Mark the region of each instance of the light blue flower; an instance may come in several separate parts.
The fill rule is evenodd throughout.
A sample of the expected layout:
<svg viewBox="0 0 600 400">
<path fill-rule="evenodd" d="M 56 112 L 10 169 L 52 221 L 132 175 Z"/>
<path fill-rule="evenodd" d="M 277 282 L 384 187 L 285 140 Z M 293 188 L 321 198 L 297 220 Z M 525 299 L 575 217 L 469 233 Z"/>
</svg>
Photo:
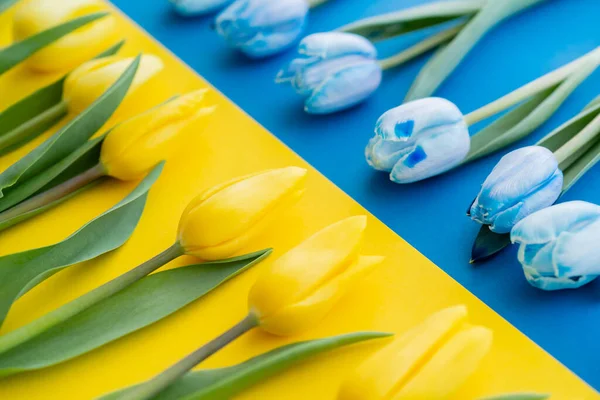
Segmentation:
<svg viewBox="0 0 600 400">
<path fill-rule="evenodd" d="M 530 214 L 554 204 L 560 195 L 563 184 L 563 174 L 553 153 L 549 150 L 540 146 L 529 146 L 514 151 L 504 156 L 495 167 L 483 184 L 480 192 L 470 209 L 470 214 L 472 219 L 482 224 L 489 225 L 491 230 L 497 233 L 509 233 L 516 223 Z"/>
<path fill-rule="evenodd" d="M 390 172 L 390 180 L 399 183 L 409 183 L 425 179 L 442 173 L 460 164 L 467 154 L 470 147 L 470 139 L 467 125 L 460 110 L 450 101 L 440 98 L 426 98 L 407 103 L 392 109 L 383 114 L 376 123 L 375 135 L 369 142 L 365 151 L 366 160 L 370 166 L 377 170 Z"/>
<path fill-rule="evenodd" d="M 250 57 L 255 58 L 261 58 L 275 54 L 292 45 L 300 36 L 304 28 L 309 8 L 308 2 L 304 0 L 237 0 L 218 15 L 215 24 L 216 31 L 233 47 L 238 49 Z"/>
<path fill-rule="evenodd" d="M 231 0 L 169 0 L 178 14 L 185 16 L 194 16 L 203 15 L 215 12 L 223 8 L 227 5 L 233 1 Z"/>
<path fill-rule="evenodd" d="M 513 229 L 511 233 L 511 242 L 520 244 L 518 258 L 523 267 L 526 278 L 531 285 L 544 290 L 574 289 L 586 284 L 595 279 L 600 273 L 600 247 L 597 242 L 600 237 L 600 206 L 582 201 L 573 201 L 553 206 L 537 212 L 520 221 Z"/>
<path fill-rule="evenodd" d="M 324 32 L 310 35 L 303 39 L 299 45 L 298 52 L 300 56 L 279 72 L 276 79 L 277 83 L 289 82 L 299 95 L 306 96 L 305 109 L 308 113 L 323 114 L 335 112 L 355 105 L 365 100 L 379 87 L 382 77 L 382 71 L 377 61 L 377 51 L 370 41 L 359 35 L 337 32 Z"/>
</svg>

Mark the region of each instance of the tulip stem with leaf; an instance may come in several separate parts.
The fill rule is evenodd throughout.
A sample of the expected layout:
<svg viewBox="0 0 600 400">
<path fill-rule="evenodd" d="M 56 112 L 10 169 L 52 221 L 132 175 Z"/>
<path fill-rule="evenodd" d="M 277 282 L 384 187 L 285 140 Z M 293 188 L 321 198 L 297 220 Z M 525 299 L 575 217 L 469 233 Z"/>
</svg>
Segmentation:
<svg viewBox="0 0 600 400">
<path fill-rule="evenodd" d="M 366 224 L 366 217 L 351 217 L 329 226 L 315 234 L 279 258 L 260 276 L 250 291 L 248 303 L 249 314 L 224 333 L 192 353 L 177 363 L 148 381 L 129 391 L 121 397 L 111 397 L 111 399 L 143 400 L 150 399 L 161 392 L 181 378 L 191 369 L 243 334 L 255 328 L 259 328 L 272 334 L 284 336 L 291 335 L 311 328 L 323 319 L 347 290 L 362 279 L 377 265 L 383 261 L 383 257 L 359 255 Z M 306 272 L 307 267 L 312 269 L 311 273 Z"/>
<path fill-rule="evenodd" d="M 190 124 L 196 123 L 211 114 L 214 108 L 203 104 L 206 90 L 198 90 L 171 100 L 120 124 L 110 130 L 101 138 L 102 142 L 99 161 L 96 165 L 57 185 L 0 212 L 0 226 L 8 221 L 15 220 L 22 216 L 51 204 L 106 176 L 126 181 L 139 179 L 160 162 L 166 159 L 181 142 L 178 138 Z"/>
<path fill-rule="evenodd" d="M 182 214 L 178 230 L 178 237 L 174 244 L 146 262 L 76 299 L 35 320 L 0 337 L 0 355 L 38 336 L 130 286 L 164 265 L 183 255 L 191 255 L 207 261 L 221 260 L 239 251 L 258 231 L 255 227 L 265 224 L 265 219 L 272 209 L 283 209 L 302 194 L 306 170 L 295 167 L 288 167 L 247 176 L 220 185 L 206 191 L 193 200 Z"/>
</svg>

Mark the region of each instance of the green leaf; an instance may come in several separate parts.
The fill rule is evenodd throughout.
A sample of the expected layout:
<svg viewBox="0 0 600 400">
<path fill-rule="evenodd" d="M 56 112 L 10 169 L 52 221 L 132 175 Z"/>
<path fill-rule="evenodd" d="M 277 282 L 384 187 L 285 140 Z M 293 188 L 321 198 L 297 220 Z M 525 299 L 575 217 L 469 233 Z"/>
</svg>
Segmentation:
<svg viewBox="0 0 600 400">
<path fill-rule="evenodd" d="M 0 14 L 5 11 L 12 6 L 19 0 L 0 0 Z"/>
<path fill-rule="evenodd" d="M 278 348 L 234 366 L 218 369 L 194 371 L 189 373 L 158 395 L 152 400 L 173 400 L 228 399 L 244 390 L 281 372 L 307 359 L 324 352 L 363 341 L 390 336 L 389 334 L 374 332 L 358 332 L 320 339 L 311 340 L 288 345 Z M 127 399 L 128 393 L 139 386 L 137 385 L 103 396 L 98 400 L 116 400 Z"/>
<path fill-rule="evenodd" d="M 471 263 L 477 263 L 485 260 L 495 255 L 511 244 L 510 234 L 499 234 L 491 231 L 487 225 L 483 225 L 478 233 L 473 245 L 471 253 Z"/>
<path fill-rule="evenodd" d="M 62 98 L 64 81 L 68 75 L 24 98 L 0 113 L 0 156 L 15 150 L 40 135 L 54 125 L 67 114 L 67 110 L 61 102 Z M 115 54 L 122 46 L 124 42 L 121 42 L 95 57 L 98 58 Z M 63 107 L 57 107 L 60 103 Z"/>
<path fill-rule="evenodd" d="M 132 234 L 143 212 L 148 192 L 160 174 L 163 164 L 161 164 L 145 177 L 139 185 L 125 198 L 106 212 L 89 222 L 65 240 L 56 244 L 37 249 L 0 257 L 0 326 L 4 320 L 13 302 L 32 288 L 55 273 L 69 266 L 98 257 L 123 245 Z"/>
<path fill-rule="evenodd" d="M 105 12 L 100 13 L 96 13 L 77 18 L 57 26 L 53 27 L 0 50 L 0 75 L 11 69 L 41 49 L 76 30 L 92 22 L 102 18 L 109 14 Z"/>
<path fill-rule="evenodd" d="M 462 61 L 471 50 L 484 35 L 497 24 L 503 20 L 535 4 L 545 0 L 523 0 L 519 1 L 488 1 L 482 8 L 461 31 L 452 42 L 447 45 L 442 51 L 432 57 L 420 72 L 410 88 L 405 100 L 409 101 L 427 97 L 433 94 L 437 89 Z"/>
<path fill-rule="evenodd" d="M 583 65 L 560 83 L 536 94 L 529 99 L 481 130 L 471 138 L 471 149 L 463 163 L 467 163 L 495 152 L 525 137 L 547 121 L 569 96 L 597 67 L 597 60 Z"/>
<path fill-rule="evenodd" d="M 480 400 L 544 400 L 550 398 L 550 395 L 546 394 L 528 393 L 519 393 L 521 394 L 515 393 L 517 394 L 511 394 L 487 397 Z"/>
<path fill-rule="evenodd" d="M 554 152 L 557 150 L 581 131 L 597 116 L 600 115 L 600 102 L 595 105 L 591 104 L 578 114 L 558 127 L 548 134 L 537 143 L 537 145 L 545 147 Z"/>
<path fill-rule="evenodd" d="M 373 41 L 378 41 L 448 22 L 472 15 L 479 11 L 486 1 L 481 0 L 466 0 L 464 1 L 445 1 L 432 3 L 374 17 L 364 19 L 345 26 L 339 29 L 340 31 L 358 34 L 367 38 Z"/>
<path fill-rule="evenodd" d="M 563 189 L 562 194 L 565 194 L 583 175 L 600 161 L 600 138 L 597 138 L 592 144 L 590 148 L 582 154 L 579 157 L 575 162 L 563 171 L 564 178 L 563 183 Z"/>
<path fill-rule="evenodd" d="M 26 371 L 44 368 L 74 358 L 150 325 L 170 315 L 213 290 L 220 285 L 261 261 L 271 253 L 270 249 L 231 259 L 182 267 L 150 275 L 121 291 L 20 345 L 0 354 L 0 377 Z"/>
<path fill-rule="evenodd" d="M 104 125 L 124 98 L 132 82 L 139 64 L 140 57 L 138 56 L 116 82 L 90 106 L 63 128 L 25 156 L 0 174 L 0 197 L 4 197 L 23 182 L 34 177 L 66 157 L 81 146 L 99 129 Z M 4 210 L 11 206 L 0 199 L 0 210 Z"/>
</svg>

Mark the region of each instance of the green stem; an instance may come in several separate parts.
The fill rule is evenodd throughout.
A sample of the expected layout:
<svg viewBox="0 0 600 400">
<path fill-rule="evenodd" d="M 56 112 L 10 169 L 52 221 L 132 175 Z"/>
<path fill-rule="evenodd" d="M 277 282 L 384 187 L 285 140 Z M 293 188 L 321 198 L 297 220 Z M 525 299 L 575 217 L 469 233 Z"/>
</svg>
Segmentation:
<svg viewBox="0 0 600 400">
<path fill-rule="evenodd" d="M 184 254 L 183 249 L 179 243 L 176 243 L 158 255 L 135 268 L 106 283 L 101 286 L 25 325 L 10 332 L 0 337 L 0 354 L 5 352 L 31 339 L 76 315 L 131 285 L 167 263 L 175 259 Z"/>
<path fill-rule="evenodd" d="M 24 141 L 32 139 L 43 129 L 49 127 L 63 117 L 68 114 L 67 102 L 62 101 L 46 110 L 40 114 L 1 136 L 0 137 L 0 153 Z"/>
<path fill-rule="evenodd" d="M 67 196 L 94 181 L 106 175 L 106 171 L 103 165 L 100 163 L 95 166 L 68 180 L 60 184 L 34 196 L 0 213 L 0 225 L 8 221 L 52 203 Z"/>
<path fill-rule="evenodd" d="M 396 67 L 424 53 L 441 45 L 456 36 L 465 25 L 467 23 L 462 23 L 458 25 L 440 32 L 418 43 L 391 57 L 381 60 L 379 63 L 382 69 L 385 70 Z"/>
<path fill-rule="evenodd" d="M 600 65 L 600 46 L 590 52 L 566 65 L 551 72 L 490 103 L 476 110 L 465 116 L 465 121 L 469 126 L 488 118 L 501 112 L 520 102 L 525 100 L 533 95 L 556 85 L 565 79 L 577 70 L 583 65 L 593 60 Z"/>
<path fill-rule="evenodd" d="M 571 157 L 583 148 L 590 145 L 598 136 L 600 133 L 600 115 L 598 115 L 582 130 L 557 150 L 554 153 L 557 160 L 560 166 L 560 169 L 564 171 L 576 161 L 578 157 Z"/>
<path fill-rule="evenodd" d="M 321 5 L 325 3 L 330 0 L 307 0 L 308 4 L 311 9 Z"/>
<path fill-rule="evenodd" d="M 194 367 L 248 331 L 258 326 L 258 321 L 255 315 L 250 313 L 242 320 L 227 331 L 187 356 L 183 359 L 145 383 L 137 387 L 137 389 L 127 393 L 126 400 L 146 400 L 152 398 L 161 392 L 177 380 L 182 377 Z"/>
</svg>

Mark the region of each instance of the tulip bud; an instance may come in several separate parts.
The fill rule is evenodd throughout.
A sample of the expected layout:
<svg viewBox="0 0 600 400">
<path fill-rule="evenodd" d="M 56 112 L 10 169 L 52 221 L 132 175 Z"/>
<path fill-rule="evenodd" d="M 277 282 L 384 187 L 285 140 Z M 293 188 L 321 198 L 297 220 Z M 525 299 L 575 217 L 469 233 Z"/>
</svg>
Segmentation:
<svg viewBox="0 0 600 400">
<path fill-rule="evenodd" d="M 109 176 L 122 180 L 134 180 L 144 175 L 158 163 L 168 157 L 179 143 L 176 139 L 188 125 L 212 113 L 215 107 L 207 107 L 202 103 L 207 90 L 198 90 L 170 101 L 122 123 L 110 130 L 102 145 L 100 160 Z"/>
<path fill-rule="evenodd" d="M 183 16 L 195 16 L 208 14 L 219 10 L 229 4 L 233 0 L 169 0 L 173 6 L 175 11 L 179 14 Z"/>
<path fill-rule="evenodd" d="M 276 79 L 277 83 L 289 82 L 299 95 L 307 97 L 305 104 L 305 110 L 310 113 L 317 114 L 330 113 L 351 107 L 365 100 L 379 87 L 382 77 L 382 70 L 377 61 L 377 52 L 372 43 L 363 37 L 355 34 L 336 32 L 328 32 L 309 35 L 302 40 L 298 50 L 300 57 L 295 59 L 286 67 L 280 71 Z"/>
<path fill-rule="evenodd" d="M 397 400 L 432 399 L 445 399 L 458 389 L 476 370 L 480 362 L 489 351 L 492 341 L 492 331 L 484 327 L 470 325 L 467 321 L 467 309 L 463 306 L 456 306 L 435 313 L 421 324 L 396 339 L 390 344 L 365 361 L 343 384 L 338 395 L 338 400 L 360 400 L 383 399 Z"/>
<path fill-rule="evenodd" d="M 513 229 L 511 233 L 511 242 L 519 244 L 518 258 L 523 268 L 526 278 L 531 285 L 540 289 L 547 290 L 574 289 L 590 282 L 600 275 L 600 249 L 597 243 L 600 236 L 600 206 L 582 201 L 573 201 L 553 206 L 534 213 L 520 221 Z"/>
<path fill-rule="evenodd" d="M 254 58 L 260 58 L 276 54 L 293 44 L 303 31 L 309 8 L 307 0 L 237 0 L 217 16 L 215 23 L 216 31 L 233 47 L 238 49 L 248 56 Z"/>
<path fill-rule="evenodd" d="M 468 127 L 460 110 L 450 101 L 440 98 L 426 98 L 407 103 L 392 109 L 383 114 L 376 123 L 375 135 L 369 142 L 365 152 L 367 162 L 373 168 L 381 171 L 390 172 L 390 179 L 395 182 L 404 184 L 422 180 L 445 172 L 461 163 L 470 150 L 470 139 Z"/>
<path fill-rule="evenodd" d="M 277 211 L 284 209 L 299 198 L 304 193 L 304 183 L 307 171 L 298 167 L 288 167 L 258 173 L 235 179 L 210 189 L 193 200 L 183 213 L 179 227 L 179 242 L 187 254 L 193 255 L 205 260 L 218 260 L 232 255 L 240 249 L 267 224 Z"/>
<path fill-rule="evenodd" d="M 134 59 L 130 57 L 126 58 L 118 56 L 110 56 L 99 59 L 89 61 L 83 64 L 70 73 L 64 83 L 63 99 L 66 103 L 70 112 L 77 114 L 84 110 L 103 94 L 109 87 L 117 81 Z M 163 67 L 163 63 L 158 57 L 151 55 L 143 55 L 142 57 L 134 79 L 129 89 L 129 95 L 161 71 Z"/>
<path fill-rule="evenodd" d="M 256 316 L 262 329 L 277 335 L 290 335 L 310 328 L 322 320 L 349 287 L 359 281 L 376 265 L 382 262 L 383 257 L 359 255 L 367 220 L 363 215 L 345 219 L 320 231 L 275 261 L 271 268 L 263 273 L 251 289 L 249 296 L 249 311 Z"/>
<path fill-rule="evenodd" d="M 483 184 L 481 190 L 471 208 L 470 213 L 472 219 L 482 224 L 490 225 L 490 229 L 497 233 L 509 233 L 514 225 L 529 214 L 552 205 L 559 198 L 563 184 L 563 174 L 553 153 L 549 150 L 540 146 L 531 146 L 516 150 L 504 156 L 495 167 Z"/>
<path fill-rule="evenodd" d="M 35 53 L 26 62 L 29 67 L 41 71 L 57 71 L 71 69 L 85 61 L 96 56 L 111 46 L 116 41 L 116 19 L 112 16 L 107 16 L 69 34 Z M 16 4 L 13 23 L 13 35 L 15 41 L 20 41 L 46 30 L 79 17 L 107 10 L 106 4 L 99 0 L 62 0 L 58 2 L 53 0 L 23 0 Z"/>
</svg>

